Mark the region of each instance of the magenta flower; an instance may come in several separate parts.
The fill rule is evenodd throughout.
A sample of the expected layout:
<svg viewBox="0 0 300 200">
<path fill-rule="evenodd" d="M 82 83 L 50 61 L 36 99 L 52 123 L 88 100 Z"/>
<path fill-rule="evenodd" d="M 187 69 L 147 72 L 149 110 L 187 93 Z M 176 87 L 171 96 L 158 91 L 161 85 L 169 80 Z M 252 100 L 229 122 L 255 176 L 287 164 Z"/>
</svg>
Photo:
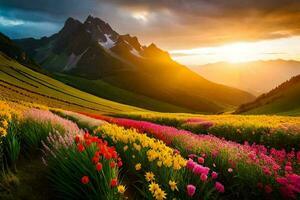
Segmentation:
<svg viewBox="0 0 300 200">
<path fill-rule="evenodd" d="M 216 190 L 220 193 L 224 193 L 225 190 L 223 185 L 219 182 L 216 182 L 215 185 Z"/>
<path fill-rule="evenodd" d="M 208 177 L 206 176 L 208 175 L 202 174 L 200 176 L 200 180 L 204 182 L 206 181 Z"/>
<path fill-rule="evenodd" d="M 193 170 L 195 166 L 195 162 L 191 159 L 189 159 L 186 166 L 188 169 Z"/>
<path fill-rule="evenodd" d="M 189 196 L 193 196 L 195 194 L 196 188 L 194 185 L 190 184 L 188 185 L 187 186 L 187 193 Z"/>
<path fill-rule="evenodd" d="M 212 172 L 211 177 L 212 175 L 212 179 L 217 179 L 218 175 L 218 173 L 214 172 Z"/>
</svg>

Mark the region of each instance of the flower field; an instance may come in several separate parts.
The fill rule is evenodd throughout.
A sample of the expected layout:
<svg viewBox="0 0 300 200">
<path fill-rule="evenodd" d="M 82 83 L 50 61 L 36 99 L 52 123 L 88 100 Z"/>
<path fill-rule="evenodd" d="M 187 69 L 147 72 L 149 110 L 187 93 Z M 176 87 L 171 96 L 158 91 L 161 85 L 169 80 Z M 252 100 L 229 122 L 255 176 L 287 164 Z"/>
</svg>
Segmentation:
<svg viewBox="0 0 300 200">
<path fill-rule="evenodd" d="M 77 113 L 39 105 L 27 104 L 23 105 L 1 101 L 0 123 L 1 137 L 1 166 L 0 197 L 14 196 L 14 191 L 20 190 L 23 178 L 19 176 L 23 162 L 31 163 L 33 158 L 39 162 L 38 166 L 44 170 L 44 180 L 49 190 L 50 199 L 155 199 L 159 200 L 170 199 L 294 199 L 300 198 L 300 152 L 297 145 L 286 148 L 278 148 L 274 145 L 264 145 L 263 141 L 256 143 L 250 140 L 227 140 L 227 136 L 210 133 L 214 126 L 221 126 L 221 117 L 214 120 L 186 115 L 177 117 L 139 116 L 128 115 L 128 118 L 134 118 L 139 120 L 112 117 L 87 113 Z M 297 135 L 297 118 L 280 118 L 273 120 L 266 118 L 270 129 L 281 128 L 278 122 L 294 124 L 294 128 L 285 129 L 285 133 L 294 131 L 293 135 Z M 253 129 L 259 130 L 263 123 L 259 123 L 259 117 L 249 120 L 235 116 L 236 121 L 234 126 L 238 127 L 246 124 L 257 123 Z M 229 115 L 222 118 L 230 123 Z M 240 129 L 242 135 L 247 131 Z"/>
<path fill-rule="evenodd" d="M 247 142 L 250 143 L 262 144 L 269 147 L 273 147 L 279 149 L 283 148 L 291 150 L 293 148 L 300 149 L 300 121 L 299 117 L 274 116 L 252 115 L 254 116 L 234 115 L 203 115 L 181 114 L 170 114 L 145 112 L 147 113 L 118 114 L 117 116 L 121 117 L 153 122 L 159 124 L 177 127 L 177 128 L 191 131 L 191 132 L 199 134 L 212 134 L 218 137 L 223 138 L 241 143 Z"/>
</svg>

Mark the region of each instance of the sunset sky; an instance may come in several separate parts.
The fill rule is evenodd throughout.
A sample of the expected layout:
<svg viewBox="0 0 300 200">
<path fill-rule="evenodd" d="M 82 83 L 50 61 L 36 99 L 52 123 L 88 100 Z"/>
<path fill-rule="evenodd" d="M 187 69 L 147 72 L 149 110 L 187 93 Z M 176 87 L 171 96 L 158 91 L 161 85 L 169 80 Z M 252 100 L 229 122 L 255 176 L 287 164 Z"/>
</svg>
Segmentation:
<svg viewBox="0 0 300 200">
<path fill-rule="evenodd" d="M 168 50 L 176 61 L 189 65 L 196 65 L 221 61 L 236 62 L 241 62 L 260 59 L 264 60 L 275 59 L 287 59 L 300 60 L 300 0 L 254 0 L 248 1 L 236 0 L 130 0 L 5 0 L 0 0 L 0 31 L 14 38 L 48 36 L 58 31 L 69 16 L 83 20 L 90 14 L 99 17 L 107 22 L 118 32 L 122 34 L 129 33 L 138 37 L 143 45 L 153 42 L 163 49 Z"/>
</svg>

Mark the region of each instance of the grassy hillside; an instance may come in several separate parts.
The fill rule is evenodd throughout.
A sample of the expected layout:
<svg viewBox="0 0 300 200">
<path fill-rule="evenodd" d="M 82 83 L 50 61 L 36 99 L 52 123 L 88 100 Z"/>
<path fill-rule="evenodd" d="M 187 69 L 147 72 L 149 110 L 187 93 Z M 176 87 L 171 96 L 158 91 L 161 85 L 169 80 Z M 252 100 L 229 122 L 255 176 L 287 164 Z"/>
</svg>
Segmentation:
<svg viewBox="0 0 300 200">
<path fill-rule="evenodd" d="M 16 101 L 24 101 L 43 104 L 50 106 L 72 110 L 79 111 L 85 110 L 91 112 L 113 113 L 118 112 L 123 112 L 143 110 L 139 108 L 118 103 L 100 98 L 90 94 L 81 91 L 40 73 L 34 71 L 0 54 L 0 97 Z"/>
<path fill-rule="evenodd" d="M 95 95 L 99 97 L 107 99 L 128 105 L 138 106 L 139 107 L 157 111 L 166 112 L 193 112 L 193 111 L 160 101 L 153 99 L 149 98 L 149 97 L 133 93 L 127 90 L 122 89 L 109 84 L 101 80 L 90 80 L 83 78 L 78 77 L 64 74 L 56 73 L 55 76 L 56 79 L 66 83 L 66 84 Z"/>
<path fill-rule="evenodd" d="M 300 115 L 300 75 L 294 77 L 288 81 L 287 81 L 271 91 L 269 93 L 262 95 L 253 102 L 240 106 L 236 113 L 255 114 L 272 114 L 289 115 L 293 115 L 297 116 Z"/>
</svg>

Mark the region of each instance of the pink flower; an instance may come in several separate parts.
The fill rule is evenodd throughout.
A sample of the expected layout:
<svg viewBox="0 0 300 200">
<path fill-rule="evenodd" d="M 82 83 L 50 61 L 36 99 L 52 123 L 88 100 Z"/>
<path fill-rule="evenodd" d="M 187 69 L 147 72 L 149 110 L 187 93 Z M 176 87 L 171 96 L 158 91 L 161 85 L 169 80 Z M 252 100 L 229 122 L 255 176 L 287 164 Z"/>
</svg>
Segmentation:
<svg viewBox="0 0 300 200">
<path fill-rule="evenodd" d="M 228 172 L 231 173 L 233 172 L 233 169 L 232 168 L 228 168 Z"/>
<path fill-rule="evenodd" d="M 218 173 L 214 172 L 212 172 L 211 177 L 212 175 L 212 179 L 217 179 L 218 175 Z"/>
<path fill-rule="evenodd" d="M 285 171 L 290 172 L 292 171 L 292 167 L 290 165 L 286 165 L 285 167 Z"/>
<path fill-rule="evenodd" d="M 286 178 L 282 177 L 278 177 L 277 179 L 276 177 L 276 182 L 283 185 L 288 184 L 288 180 Z"/>
<path fill-rule="evenodd" d="M 199 157 L 198 159 L 198 163 L 201 164 L 203 164 L 205 160 L 203 157 Z"/>
<path fill-rule="evenodd" d="M 206 176 L 208 175 L 202 174 L 200 176 L 200 180 L 204 182 L 206 181 L 208 177 Z"/>
<path fill-rule="evenodd" d="M 201 174 L 202 170 L 202 165 L 196 164 L 195 164 L 193 169 L 193 173 L 196 174 Z"/>
<path fill-rule="evenodd" d="M 189 159 L 186 166 L 187 166 L 188 169 L 193 170 L 195 165 L 195 162 L 191 159 Z"/>
<path fill-rule="evenodd" d="M 219 182 L 216 182 L 215 185 L 216 190 L 220 193 L 224 193 L 225 190 L 223 185 Z"/>
<path fill-rule="evenodd" d="M 195 194 L 196 188 L 194 185 L 190 184 L 188 185 L 187 186 L 187 193 L 189 196 L 193 196 Z"/>
<path fill-rule="evenodd" d="M 271 193 L 272 191 L 272 187 L 270 185 L 266 185 L 265 188 L 265 192 L 267 193 Z"/>
</svg>

